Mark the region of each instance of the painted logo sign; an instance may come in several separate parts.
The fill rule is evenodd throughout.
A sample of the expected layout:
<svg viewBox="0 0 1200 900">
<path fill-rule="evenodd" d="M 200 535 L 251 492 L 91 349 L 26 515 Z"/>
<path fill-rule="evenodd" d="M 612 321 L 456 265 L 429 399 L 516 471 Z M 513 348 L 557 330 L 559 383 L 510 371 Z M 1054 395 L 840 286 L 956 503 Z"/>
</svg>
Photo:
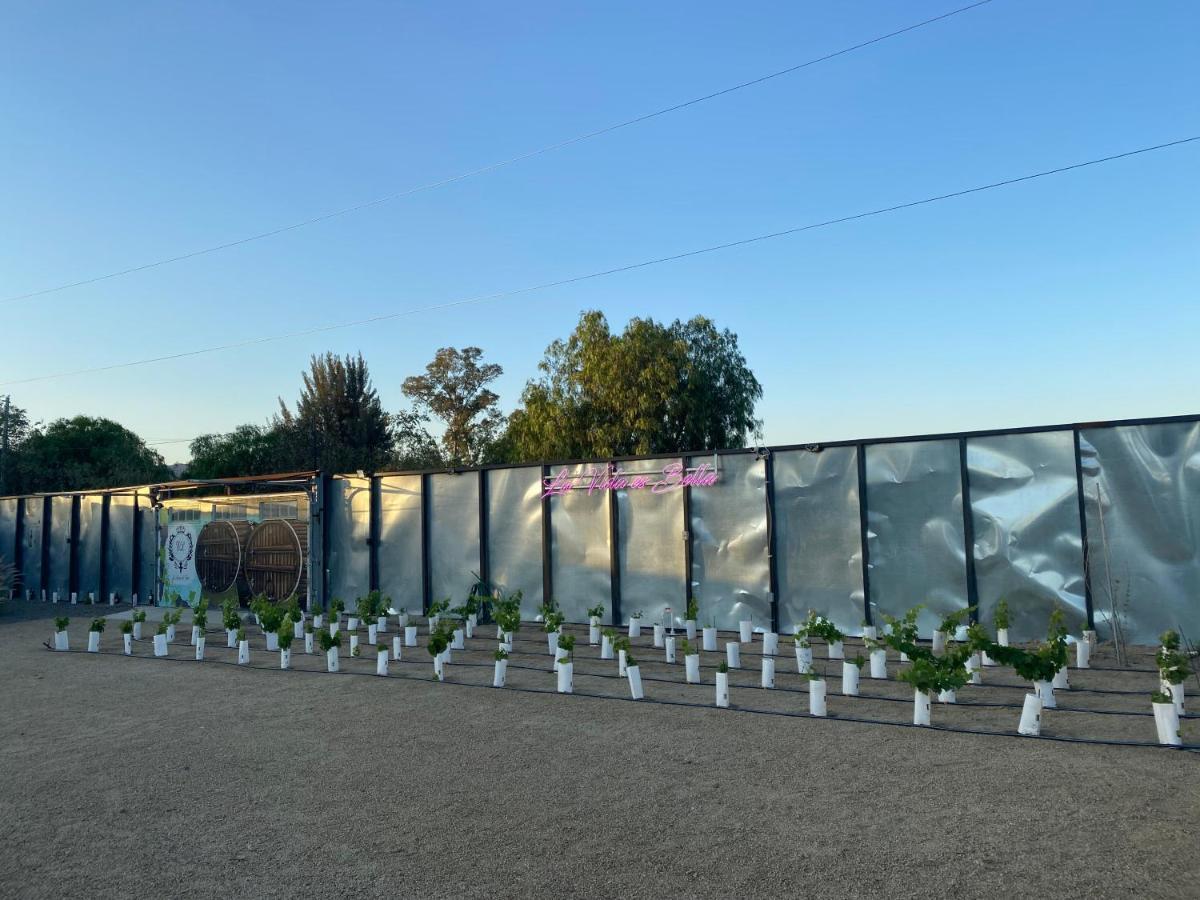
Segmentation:
<svg viewBox="0 0 1200 900">
<path fill-rule="evenodd" d="M 565 494 L 573 490 L 585 490 L 589 495 L 596 491 L 617 490 L 648 490 L 652 493 L 658 494 L 685 487 L 708 487 L 717 483 L 719 474 L 711 465 L 705 463 L 695 467 L 685 468 L 679 461 L 666 464 L 661 473 L 628 473 L 614 466 L 608 469 L 588 470 L 574 474 L 561 470 L 554 475 L 544 478 L 542 498 Z"/>
</svg>

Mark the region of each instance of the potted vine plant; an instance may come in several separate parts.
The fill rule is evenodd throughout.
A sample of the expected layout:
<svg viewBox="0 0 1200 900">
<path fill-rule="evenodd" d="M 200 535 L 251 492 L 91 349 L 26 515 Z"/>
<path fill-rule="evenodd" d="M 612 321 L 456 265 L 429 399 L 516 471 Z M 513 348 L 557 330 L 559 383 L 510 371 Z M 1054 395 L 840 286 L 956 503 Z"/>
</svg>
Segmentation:
<svg viewBox="0 0 1200 900">
<path fill-rule="evenodd" d="M 597 645 L 600 641 L 601 621 L 605 608 L 602 603 L 588 609 L 589 623 L 589 644 L 593 646 Z"/>
<path fill-rule="evenodd" d="M 250 655 L 249 642 L 246 635 L 244 627 L 239 627 L 237 634 L 237 644 L 238 652 L 237 663 L 240 665 L 248 665 L 250 661 Z"/>
<path fill-rule="evenodd" d="M 397 622 L 398 628 L 402 629 L 407 627 L 409 623 L 409 615 L 406 607 L 401 607 L 396 614 L 397 616 Z"/>
<path fill-rule="evenodd" d="M 1075 642 L 1076 656 L 1076 668 L 1082 669 L 1086 669 L 1090 667 L 1090 659 L 1091 645 L 1086 636 L 1086 632 L 1079 640 Z"/>
<path fill-rule="evenodd" d="M 1181 744 L 1181 738 L 1179 728 L 1179 714 L 1177 710 L 1171 692 L 1160 690 L 1151 694 L 1152 706 L 1159 743 L 1168 746 L 1177 746 Z"/>
<path fill-rule="evenodd" d="M 359 635 L 355 632 L 348 629 L 349 637 L 349 649 L 351 657 L 355 658 L 359 656 Z"/>
<path fill-rule="evenodd" d="M 842 667 L 842 694 L 848 696 L 859 696 L 860 670 L 867 660 L 860 654 L 853 658 L 845 660 Z"/>
<path fill-rule="evenodd" d="M 666 634 L 666 628 L 664 624 L 660 623 L 652 623 L 652 646 L 655 648 L 663 648 Z"/>
<path fill-rule="evenodd" d="M 808 674 L 812 669 L 812 650 L 808 638 L 807 626 L 797 626 L 793 637 L 795 644 L 795 653 L 798 673 L 802 675 Z"/>
<path fill-rule="evenodd" d="M 134 640 L 142 640 L 142 627 L 146 619 L 146 612 L 141 610 L 133 611 L 132 618 L 133 625 L 132 634 Z"/>
<path fill-rule="evenodd" d="M 688 641 L 695 641 L 696 637 L 697 625 L 699 609 L 698 601 L 689 592 L 686 607 L 685 627 Z"/>
<path fill-rule="evenodd" d="M 621 636 L 616 639 L 615 645 L 617 650 L 618 666 L 618 672 L 619 676 L 625 676 L 627 672 L 629 653 L 631 646 L 628 636 Z"/>
<path fill-rule="evenodd" d="M 710 619 L 708 624 L 702 630 L 702 649 L 706 651 L 715 651 L 718 649 L 717 638 L 717 630 L 713 621 Z"/>
<path fill-rule="evenodd" d="M 99 649 L 100 636 L 106 626 L 106 618 L 94 618 L 89 627 L 87 652 L 98 653 Z"/>
<path fill-rule="evenodd" d="M 563 618 L 562 614 L 556 611 L 551 611 L 545 616 L 544 625 L 544 629 L 547 637 L 549 652 L 551 656 L 557 656 L 557 650 L 560 639 L 560 630 L 563 623 Z"/>
<path fill-rule="evenodd" d="M 825 717 L 827 713 L 827 706 L 826 702 L 827 688 L 824 676 L 819 671 L 812 669 L 805 675 L 809 683 L 809 712 L 812 717 Z"/>
<path fill-rule="evenodd" d="M 291 668 L 291 660 L 292 654 L 291 647 L 294 640 L 294 631 L 283 630 L 279 633 L 277 644 L 280 655 L 280 666 L 281 670 L 287 670 Z"/>
<path fill-rule="evenodd" d="M 844 659 L 844 635 L 831 621 L 818 615 L 814 612 L 810 612 L 809 618 L 806 624 L 807 633 L 811 636 L 816 636 L 821 638 L 827 643 L 827 658 L 832 659 Z"/>
<path fill-rule="evenodd" d="M 884 680 L 888 679 L 886 645 L 875 639 L 867 638 L 864 642 L 868 652 L 870 667 L 870 678 Z"/>
<path fill-rule="evenodd" d="M 173 643 L 176 638 L 176 627 L 181 620 L 182 614 L 181 610 L 169 611 L 164 613 L 163 622 L 167 625 L 166 633 L 167 643 Z"/>
<path fill-rule="evenodd" d="M 168 626 L 165 620 L 159 622 L 153 641 L 154 651 L 155 657 L 163 657 L 167 656 L 168 646 Z"/>
<path fill-rule="evenodd" d="M 437 628 L 430 634 L 427 646 L 427 650 L 433 659 L 435 680 L 443 681 L 445 673 L 445 658 L 449 645 L 449 637 L 443 629 Z"/>
<path fill-rule="evenodd" d="M 1036 693 L 1025 693 L 1018 728 L 1018 733 L 1027 736 L 1038 736 L 1040 732 L 1040 720 L 1042 708 L 1041 698 Z"/>
<path fill-rule="evenodd" d="M 451 602 L 449 598 L 445 598 L 440 601 L 435 601 L 431 603 L 427 618 L 430 635 L 438 628 L 443 614 L 449 611 Z"/>
<path fill-rule="evenodd" d="M 639 666 L 633 657 L 623 651 L 624 661 L 626 665 L 626 673 L 630 687 L 631 695 L 632 699 L 637 700 L 643 699 L 644 695 Z"/>
<path fill-rule="evenodd" d="M 638 610 L 630 616 L 628 627 L 628 637 L 632 639 L 640 637 L 641 631 L 642 615 L 642 611 Z"/>
<path fill-rule="evenodd" d="M 405 646 L 412 647 L 417 646 L 418 640 L 418 626 L 414 625 L 404 625 L 404 640 Z"/>
<path fill-rule="evenodd" d="M 561 657 L 557 664 L 557 689 L 559 693 L 573 693 L 573 665 L 572 656 L 569 651 L 565 656 Z M 573 647 L 574 640 L 573 636 L 564 636 L 564 640 L 570 638 Z"/>
<path fill-rule="evenodd" d="M 731 641 L 726 643 L 726 660 L 727 664 L 730 669 L 740 669 L 740 643 Z"/>
<path fill-rule="evenodd" d="M 575 636 L 570 634 L 565 634 L 560 637 L 556 649 L 554 668 L 558 672 L 561 667 L 563 660 L 572 656 L 576 640 Z"/>
<path fill-rule="evenodd" d="M 947 641 L 952 637 L 957 639 L 959 630 L 963 625 L 964 618 L 969 614 L 969 609 L 961 609 L 944 616 L 939 626 L 933 635 L 933 654 L 941 654 L 945 652 Z M 967 639 L 964 634 L 962 640 Z"/>
<path fill-rule="evenodd" d="M 345 603 L 340 598 L 334 597 L 330 604 L 329 613 L 329 631 L 331 635 L 336 635 L 340 630 L 341 620 L 341 616 L 345 609 Z"/>
<path fill-rule="evenodd" d="M 293 639 L 298 640 L 302 639 L 305 632 L 304 627 L 306 620 L 304 613 L 300 608 L 297 600 L 293 598 L 288 608 L 287 619 L 290 620 L 292 627 Z"/>
<path fill-rule="evenodd" d="M 1156 652 L 1155 659 L 1160 679 L 1160 693 L 1170 695 L 1178 717 L 1184 715 L 1184 684 L 1191 672 L 1189 657 L 1180 651 L 1180 639 L 1177 632 L 1170 630 L 1161 635 L 1161 646 Z"/>
<path fill-rule="evenodd" d="M 605 628 L 602 633 L 601 644 L 600 659 L 614 659 L 614 643 L 617 637 L 616 629 L 610 628 Z"/>
<path fill-rule="evenodd" d="M 311 656 L 314 652 L 314 632 L 320 627 L 320 623 L 316 622 L 316 616 L 312 619 L 306 620 L 303 624 L 303 631 L 305 646 L 305 653 Z"/>
<path fill-rule="evenodd" d="M 124 655 L 132 655 L 132 644 L 134 625 L 133 621 L 124 621 L 121 625 L 121 630 L 123 638 L 124 651 Z"/>
<path fill-rule="evenodd" d="M 690 684 L 697 684 L 701 683 L 700 665 L 700 657 L 698 649 L 693 646 L 686 638 L 682 643 L 682 648 L 684 656 L 686 681 Z"/>
<path fill-rule="evenodd" d="M 752 643 L 753 637 L 753 619 L 739 620 L 739 639 L 741 643 Z"/>
<path fill-rule="evenodd" d="M 1065 651 L 1067 630 L 1065 624 L 1065 616 L 1061 608 L 1056 604 L 1049 617 L 1048 638 L 1050 642 L 1060 641 L 1063 645 L 1064 651 L 1061 656 L 1061 662 L 1052 679 L 1052 688 L 1057 689 L 1069 689 L 1069 682 L 1067 660 L 1067 656 Z"/>
<path fill-rule="evenodd" d="M 677 638 L 673 635 L 667 635 L 664 640 L 664 661 L 669 664 L 676 663 L 676 648 Z M 686 637 L 683 643 L 687 643 Z"/>
<path fill-rule="evenodd" d="M 388 671 L 389 655 L 386 643 L 378 643 L 376 646 L 377 653 L 376 660 L 376 675 L 381 676 L 388 676 Z"/>
<path fill-rule="evenodd" d="M 728 667 L 726 662 L 722 661 L 718 666 L 715 678 L 715 706 L 726 709 L 729 705 L 729 700 Z"/>
<path fill-rule="evenodd" d="M 283 623 L 284 615 L 282 609 L 268 601 L 260 608 L 259 619 L 266 641 L 266 650 L 275 651 L 279 649 L 278 637 L 280 629 Z"/>
<path fill-rule="evenodd" d="M 494 653 L 494 657 L 495 663 L 494 668 L 493 687 L 501 688 L 505 686 L 507 665 L 509 657 L 509 653 L 502 648 L 498 648 Z"/>
<path fill-rule="evenodd" d="M 945 655 L 924 654 L 919 656 L 914 655 L 911 667 L 897 674 L 899 679 L 911 685 L 914 690 L 914 706 L 913 725 L 930 725 L 931 694 L 956 691 L 967 683 L 967 675 L 964 665 L 965 651 L 961 648 Z"/>
<path fill-rule="evenodd" d="M 775 678 L 775 659 L 771 656 L 764 655 L 761 659 L 762 668 L 761 673 L 761 687 L 767 689 L 774 688 Z"/>
<path fill-rule="evenodd" d="M 765 632 L 763 636 L 763 647 L 762 651 L 763 655 L 774 656 L 778 654 L 778 643 L 779 637 L 778 633 L 772 632 Z"/>
<path fill-rule="evenodd" d="M 195 642 L 194 651 L 194 657 L 196 661 L 203 661 L 205 657 L 206 639 L 205 633 L 203 627 Z"/>
<path fill-rule="evenodd" d="M 864 619 L 861 624 L 864 640 L 870 640 L 874 641 L 878 639 L 878 631 L 876 626 L 870 624 Z"/>
<path fill-rule="evenodd" d="M 328 672 L 336 674 L 339 670 L 339 651 L 341 644 L 341 635 L 335 631 L 322 630 L 318 636 L 321 649 L 325 652 Z"/>
<path fill-rule="evenodd" d="M 1010 624 L 1010 616 L 1007 600 L 1002 598 L 998 601 L 993 614 L 993 625 L 996 630 L 997 638 L 997 643 L 1002 646 L 1009 646 L 1009 638 L 1008 631 Z"/>
</svg>

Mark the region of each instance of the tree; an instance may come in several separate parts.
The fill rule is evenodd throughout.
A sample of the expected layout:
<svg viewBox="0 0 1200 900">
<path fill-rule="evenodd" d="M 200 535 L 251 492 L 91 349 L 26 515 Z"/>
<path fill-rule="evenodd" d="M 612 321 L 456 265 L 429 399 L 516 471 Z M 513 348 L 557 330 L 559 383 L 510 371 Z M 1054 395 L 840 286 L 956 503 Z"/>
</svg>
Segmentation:
<svg viewBox="0 0 1200 900">
<path fill-rule="evenodd" d="M 390 460 L 393 442 L 391 419 L 383 409 L 362 356 L 339 358 L 330 352 L 321 357 L 312 356 L 309 372 L 303 374 L 303 386 L 294 413 L 280 400 L 280 414 L 273 424 L 287 452 L 280 461 L 288 463 L 285 468 L 317 468 L 338 472 L 361 470 L 373 471 Z"/>
<path fill-rule="evenodd" d="M 613 335 L 602 312 L 586 311 L 568 340 L 552 342 L 539 366 L 543 376 L 526 384 L 521 407 L 510 416 L 508 430 L 497 446 L 497 454 L 510 461 L 616 456 L 715 449 L 740 446 L 762 426 L 753 411 L 763 391 L 738 347 L 737 336 L 702 316 L 665 326 L 650 319 L 632 319 L 621 335 Z"/>
<path fill-rule="evenodd" d="M 112 420 L 79 416 L 73 418 L 56 420 L 44 429 L 34 428 L 15 454 L 15 466 L 20 492 L 70 491 L 151 483 L 168 479 L 171 475 L 160 454 L 146 446 L 140 437 Z"/>
<path fill-rule="evenodd" d="M 425 375 L 406 377 L 402 387 L 403 393 L 413 401 L 419 414 L 431 413 L 445 423 L 442 445 L 445 464 L 455 466 L 479 463 L 503 426 L 504 418 L 498 408 L 499 397 L 486 386 L 502 374 L 502 368 L 496 364 L 481 364 L 482 350 L 476 346 L 461 349 L 441 348 L 427 366 Z"/>
<path fill-rule="evenodd" d="M 0 496 L 17 491 L 14 473 L 14 456 L 29 433 L 29 419 L 26 411 L 13 405 L 10 396 L 0 397 Z"/>
<path fill-rule="evenodd" d="M 279 473 L 289 468 L 289 460 L 297 456 L 297 451 L 285 446 L 285 431 L 272 426 L 242 425 L 230 433 L 205 435 L 196 438 L 190 445 L 191 461 L 188 467 L 188 476 L 201 479 Z"/>
</svg>

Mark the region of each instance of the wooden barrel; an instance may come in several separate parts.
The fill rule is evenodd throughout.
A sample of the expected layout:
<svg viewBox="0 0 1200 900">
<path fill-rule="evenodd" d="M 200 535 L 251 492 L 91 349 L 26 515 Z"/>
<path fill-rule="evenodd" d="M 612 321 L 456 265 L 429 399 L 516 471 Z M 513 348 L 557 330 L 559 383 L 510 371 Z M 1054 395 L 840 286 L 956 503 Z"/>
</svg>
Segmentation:
<svg viewBox="0 0 1200 900">
<path fill-rule="evenodd" d="M 248 523 L 221 520 L 208 522 L 200 532 L 197 542 L 195 557 L 196 572 L 204 591 L 218 594 L 230 590 L 236 584 L 241 567 L 244 539 L 249 531 Z"/>
<path fill-rule="evenodd" d="M 283 600 L 295 595 L 303 599 L 307 588 L 308 527 L 306 522 L 272 518 L 259 524 L 251 531 L 244 553 L 244 572 L 252 594 L 266 594 L 270 599 Z"/>
</svg>

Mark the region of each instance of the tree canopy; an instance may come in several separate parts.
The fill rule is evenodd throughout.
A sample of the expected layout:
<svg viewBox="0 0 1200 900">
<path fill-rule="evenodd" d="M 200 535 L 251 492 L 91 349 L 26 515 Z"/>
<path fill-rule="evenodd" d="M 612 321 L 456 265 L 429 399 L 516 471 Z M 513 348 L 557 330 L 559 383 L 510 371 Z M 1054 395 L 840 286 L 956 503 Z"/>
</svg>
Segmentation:
<svg viewBox="0 0 1200 900">
<path fill-rule="evenodd" d="M 140 437 L 112 420 L 82 416 L 69 419 L 59 419 L 42 428 L 34 428 L 12 455 L 17 483 L 14 492 L 68 491 L 150 483 L 169 479 L 171 475 L 160 454 L 148 447 Z"/>
<path fill-rule="evenodd" d="M 552 342 L 539 366 L 543 376 L 528 383 L 522 395 L 522 406 L 510 416 L 508 428 L 497 448 L 497 455 L 512 461 L 541 459 L 619 456 L 742 446 L 761 425 L 753 413 L 763 391 L 739 349 L 736 335 L 701 316 L 664 325 L 649 319 L 632 319 L 621 334 L 613 334 L 602 312 L 586 311 L 569 338 Z"/>
<path fill-rule="evenodd" d="M 403 393 L 413 401 L 418 415 L 432 414 L 446 423 L 441 442 L 444 462 L 448 465 L 473 465 L 481 461 L 503 426 L 504 418 L 498 407 L 499 397 L 486 386 L 500 376 L 504 370 L 497 364 L 481 364 L 482 350 L 476 346 L 460 349 L 440 348 L 423 375 L 407 377 L 402 386 Z"/>
</svg>

